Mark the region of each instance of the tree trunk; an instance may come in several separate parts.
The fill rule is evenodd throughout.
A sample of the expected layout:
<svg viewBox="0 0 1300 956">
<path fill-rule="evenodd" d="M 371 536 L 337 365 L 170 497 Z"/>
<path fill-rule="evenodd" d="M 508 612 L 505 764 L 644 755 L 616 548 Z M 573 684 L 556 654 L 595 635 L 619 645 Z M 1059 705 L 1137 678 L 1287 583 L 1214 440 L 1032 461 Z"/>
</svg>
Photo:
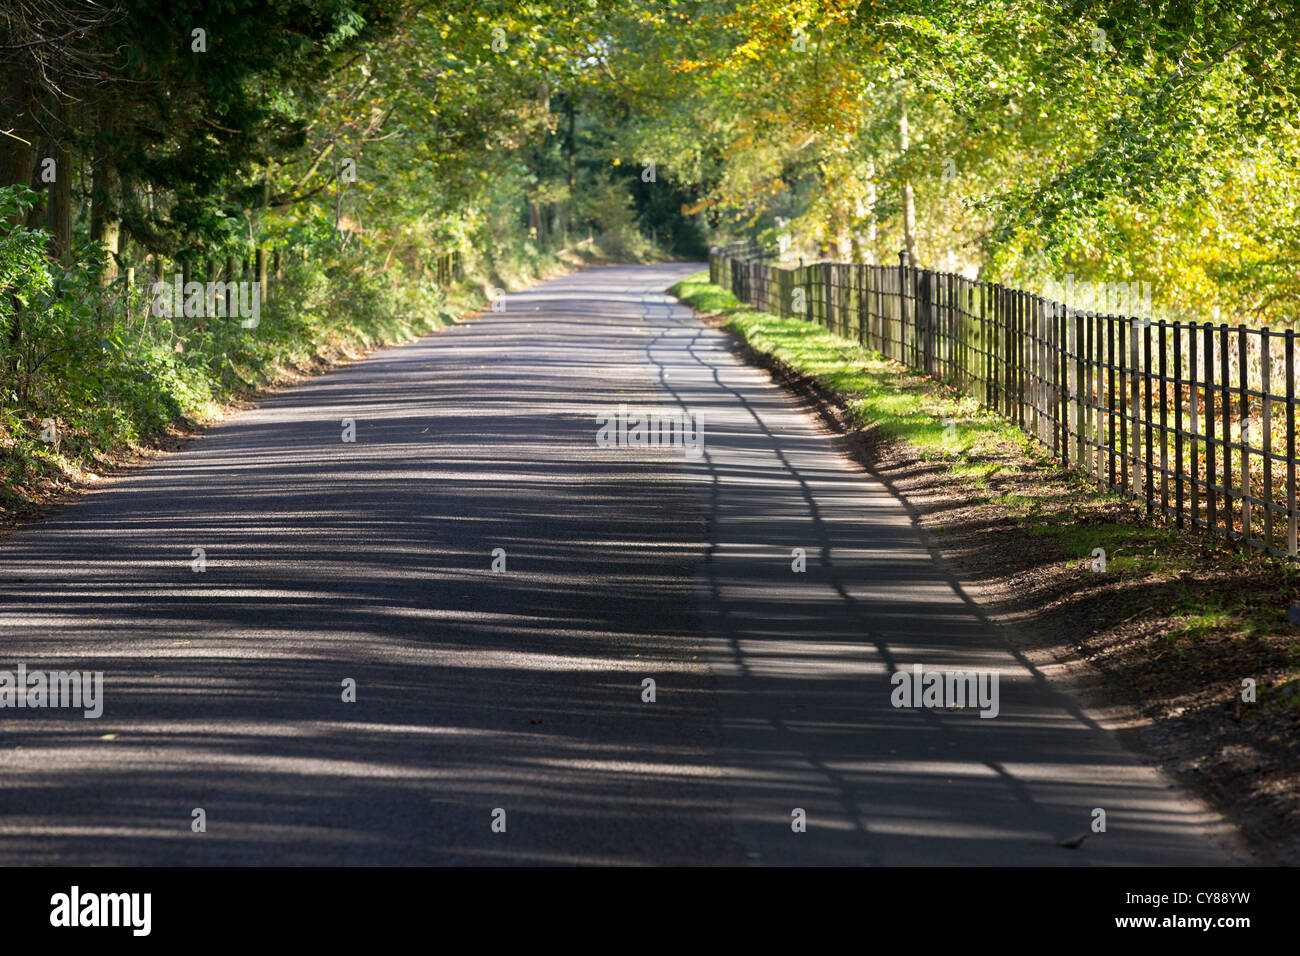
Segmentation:
<svg viewBox="0 0 1300 956">
<path fill-rule="evenodd" d="M 262 246 L 256 249 L 256 280 L 259 284 L 259 293 L 260 299 L 262 302 L 269 300 L 268 266 L 266 251 Z"/>
<path fill-rule="evenodd" d="M 55 160 L 53 183 L 48 186 L 47 213 L 47 227 L 51 235 L 48 247 L 49 256 L 65 263 L 70 263 L 72 222 L 71 205 L 72 153 L 71 147 L 67 105 L 51 93 L 57 119 L 50 156 Z"/>
<path fill-rule="evenodd" d="M 31 182 L 36 159 L 38 132 L 34 115 L 36 100 L 31 87 L 21 72 L 11 67 L 0 88 L 0 116 L 6 129 L 12 129 L 11 135 L 0 135 L 0 186 Z"/>
<path fill-rule="evenodd" d="M 568 121 L 567 180 L 568 194 L 566 203 L 565 226 L 565 240 L 567 244 L 574 220 L 575 186 L 575 153 L 576 149 L 575 126 L 576 110 L 570 93 L 567 103 Z"/>
<path fill-rule="evenodd" d="M 905 174 L 902 185 L 903 225 L 905 248 L 907 252 L 909 264 L 914 267 L 920 266 L 917 250 L 915 202 L 913 189 L 909 178 Z M 900 152 L 906 154 L 909 148 L 909 128 L 905 100 L 900 107 L 899 135 L 900 141 Z"/>
<path fill-rule="evenodd" d="M 236 298 L 238 294 L 233 285 L 240 278 L 236 273 L 236 260 L 234 256 L 227 255 L 225 264 L 223 281 L 226 285 L 225 292 L 225 315 L 228 317 L 234 314 L 237 307 Z"/>
<path fill-rule="evenodd" d="M 52 158 L 53 142 L 48 136 L 41 140 L 35 153 L 36 157 L 30 179 L 30 188 L 37 194 L 32 207 L 28 212 L 25 225 L 29 230 L 39 228 L 46 224 L 48 200 L 48 185 L 41 180 L 42 163 L 46 157 Z"/>
<path fill-rule="evenodd" d="M 119 264 L 117 255 L 120 231 L 119 195 L 120 187 L 114 159 L 107 138 L 112 121 L 109 108 L 102 108 L 99 117 L 99 128 L 96 133 L 95 152 L 92 167 L 91 224 L 91 239 L 102 246 L 108 255 L 105 268 L 100 278 L 100 286 L 109 286 L 118 278 Z"/>
<path fill-rule="evenodd" d="M 37 140 L 33 138 L 30 146 L 13 141 L 13 146 L 7 150 L 7 155 L 0 158 L 0 163 L 5 164 L 0 170 L 0 185 L 11 185 L 17 183 L 25 183 L 32 184 L 37 166 Z M 9 218 L 10 225 L 17 225 L 25 221 L 19 213 Z M 0 140 L 9 140 L 8 136 L 0 136 Z"/>
<path fill-rule="evenodd" d="M 875 181 L 876 172 L 874 159 L 869 159 L 867 169 L 866 196 L 866 212 L 869 218 L 866 231 L 865 252 L 864 260 L 870 263 L 875 263 L 875 246 L 878 235 L 876 219 L 876 208 L 878 201 L 878 193 Z"/>
</svg>

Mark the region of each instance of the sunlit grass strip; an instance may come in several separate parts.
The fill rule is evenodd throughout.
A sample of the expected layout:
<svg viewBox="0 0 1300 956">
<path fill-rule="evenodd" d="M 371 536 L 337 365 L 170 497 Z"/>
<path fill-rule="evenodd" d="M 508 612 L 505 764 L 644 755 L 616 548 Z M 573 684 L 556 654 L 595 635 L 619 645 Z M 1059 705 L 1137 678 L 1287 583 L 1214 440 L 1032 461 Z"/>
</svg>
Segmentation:
<svg viewBox="0 0 1300 956">
<path fill-rule="evenodd" d="M 943 459 L 955 473 L 978 478 L 1009 467 L 1007 459 L 1037 453 L 1031 438 L 1003 419 L 980 408 L 977 402 L 857 343 L 810 322 L 746 309 L 730 292 L 707 282 L 707 273 L 701 272 L 675 285 L 670 291 L 690 307 L 707 314 L 725 314 L 728 326 L 756 351 L 770 355 L 841 396 L 858 426 L 875 428 L 885 437 L 905 440 L 929 459 Z"/>
</svg>

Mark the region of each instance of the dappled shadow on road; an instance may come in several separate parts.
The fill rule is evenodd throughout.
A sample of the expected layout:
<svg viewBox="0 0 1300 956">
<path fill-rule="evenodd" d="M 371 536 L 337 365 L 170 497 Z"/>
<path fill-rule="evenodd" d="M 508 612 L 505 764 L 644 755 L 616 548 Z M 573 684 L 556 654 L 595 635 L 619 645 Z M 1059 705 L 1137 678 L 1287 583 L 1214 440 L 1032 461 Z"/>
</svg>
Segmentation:
<svg viewBox="0 0 1300 956">
<path fill-rule="evenodd" d="M 0 550 L 0 666 L 104 671 L 106 712 L 96 721 L 53 710 L 0 711 L 0 856 L 3 862 L 164 863 L 739 862 L 715 757 L 709 676 L 698 646 L 689 595 L 704 524 L 667 451 L 596 448 L 596 411 L 624 402 L 655 404 L 660 396 L 639 355 L 645 332 L 635 309 L 578 282 L 563 296 L 509 296 L 506 309 L 269 397 L 191 448 L 7 541 Z M 206 811 L 207 833 L 191 833 L 192 809 Z M 356 680 L 357 702 L 343 703 L 341 681 Z M 564 313 L 552 328 L 533 302 Z M 658 682 L 655 702 L 641 700 L 646 677 Z M 497 807 L 506 810 L 506 833 L 490 829 Z M 356 442 L 343 442 L 343 418 L 354 421 Z M 193 571 L 193 548 L 204 549 L 205 571 Z M 491 570 L 496 548 L 504 549 L 505 570 Z"/>
<path fill-rule="evenodd" d="M 190 448 L 0 544 L 0 668 L 103 670 L 105 714 L 96 721 L 54 710 L 0 710 L 0 863 L 379 863 L 970 862 L 974 863 L 1199 862 L 1198 820 L 1132 771 L 1132 762 L 1005 650 L 936 573 L 893 498 L 848 466 L 784 394 L 734 362 L 724 340 L 651 293 L 690 268 L 609 268 L 570 277 L 506 298 L 506 308 L 269 397 Z M 888 673 L 911 666 L 1002 670 L 1001 716 L 890 708 Z M 685 406 L 704 414 L 706 455 L 695 463 L 673 449 L 596 447 L 596 415 L 620 405 Z M 1097 805 L 1111 813 L 1104 854 L 1072 853 L 1055 842 L 1086 828 Z M 792 808 L 808 810 L 808 833 L 791 832 Z M 792 548 L 806 548 L 807 572 L 791 573 Z M 206 811 L 207 833 L 191 832 L 193 809 Z M 356 680 L 356 703 L 342 701 L 343 680 Z M 491 830 L 495 807 L 506 811 L 506 832 Z M 644 679 L 656 680 L 656 701 L 642 701 Z"/>
<path fill-rule="evenodd" d="M 683 406 L 715 405 L 705 459 L 692 470 L 710 515 L 709 553 L 700 577 L 703 612 L 710 626 L 728 754 L 741 828 L 756 856 L 770 862 L 1033 864 L 1046 865 L 1218 863 L 1229 859 L 1206 842 L 1227 832 L 1211 813 L 1170 793 L 1166 782 L 1138 763 L 1022 655 L 1003 641 L 923 546 L 900 502 L 844 458 L 833 435 L 811 424 L 811 409 L 733 359 L 731 340 L 670 309 L 661 319 L 663 334 L 646 348 L 666 387 Z M 978 707 L 898 709 L 892 706 L 890 676 L 920 664 L 927 670 L 997 673 L 1001 692 L 997 718 L 980 718 Z M 777 839 L 774 824 L 798 806 L 821 825 L 797 840 Z M 1059 845 L 1082 831 L 1091 835 L 1087 854 Z M 1107 832 L 1091 832 L 1097 807 L 1107 811 Z M 795 571 L 795 547 L 806 555 L 806 571 Z"/>
</svg>

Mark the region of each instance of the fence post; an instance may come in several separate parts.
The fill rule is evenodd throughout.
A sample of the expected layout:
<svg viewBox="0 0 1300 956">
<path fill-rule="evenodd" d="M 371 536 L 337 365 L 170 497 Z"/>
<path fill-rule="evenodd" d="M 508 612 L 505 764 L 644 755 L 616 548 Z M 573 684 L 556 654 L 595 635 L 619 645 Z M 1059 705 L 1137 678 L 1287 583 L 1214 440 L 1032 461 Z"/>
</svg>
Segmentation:
<svg viewBox="0 0 1300 956">
<path fill-rule="evenodd" d="M 1294 330 L 1286 329 L 1284 341 L 1284 365 L 1286 385 L 1287 484 L 1287 506 L 1288 528 L 1287 552 L 1289 556 L 1297 556 L 1296 470 L 1295 396 L 1294 383 Z"/>
<path fill-rule="evenodd" d="M 1102 436 L 1093 433 L 1089 416 L 1094 398 L 1091 394 L 1091 352 L 1085 342 L 1093 327 L 1092 317 L 1062 304 L 1062 352 L 1063 382 L 1074 390 L 1066 395 L 1066 402 L 1074 421 L 1074 462 L 1076 467 L 1085 467 L 1093 452 L 1089 443 L 1099 444 Z M 1068 430 L 1071 415 L 1066 415 L 1067 431 L 1066 440 L 1067 448 L 1071 439 Z M 1074 350 L 1072 355 L 1070 343 L 1071 332 L 1073 332 Z"/>
<path fill-rule="evenodd" d="M 1215 428 L 1214 424 L 1215 400 L 1213 389 L 1214 370 L 1213 355 L 1214 336 L 1212 323 L 1206 322 L 1203 328 L 1204 354 L 1204 418 L 1206 446 L 1205 488 L 1208 530 L 1214 531 L 1217 527 L 1217 496 L 1214 485 L 1217 476 L 1215 449 Z"/>
<path fill-rule="evenodd" d="M 1073 411 L 1070 392 L 1069 341 L 1069 331 L 1068 308 L 1053 300 L 1052 305 L 1055 344 L 1056 414 L 1059 418 L 1058 426 L 1054 433 L 1059 434 L 1059 452 L 1062 465 L 1067 467 L 1070 459 L 1069 446 L 1072 437 L 1070 424 Z"/>
<path fill-rule="evenodd" d="M 907 251 L 904 247 L 899 253 L 899 358 L 901 362 L 906 354 L 907 328 L 907 302 L 906 289 L 907 272 L 909 264 Z"/>
<path fill-rule="evenodd" d="M 1168 426 L 1168 349 L 1166 320 L 1161 319 L 1158 326 L 1158 335 L 1160 398 L 1160 453 L 1159 457 L 1161 477 L 1160 489 L 1161 511 L 1167 513 L 1169 508 Z"/>
<path fill-rule="evenodd" d="M 868 339 L 867 330 L 866 288 L 867 270 L 865 264 L 858 264 L 856 269 L 857 273 L 857 301 L 858 323 L 858 343 L 865 345 Z"/>
<path fill-rule="evenodd" d="M 813 300 L 811 274 L 811 268 L 805 265 L 803 257 L 800 257 L 800 277 L 802 281 L 804 294 L 803 301 L 803 320 L 811 321 L 815 318 L 812 314 Z"/>
<path fill-rule="evenodd" d="M 935 306 L 936 274 L 930 270 L 920 269 L 918 296 L 918 329 L 924 321 L 925 363 L 924 368 L 928 374 L 940 377 L 936 344 L 936 310 Z"/>
<path fill-rule="evenodd" d="M 1143 331 L 1142 350 L 1143 371 L 1142 376 L 1144 407 L 1145 457 L 1143 477 L 1145 482 L 1144 491 L 1148 518 L 1152 515 L 1154 510 L 1153 501 L 1154 494 L 1153 477 L 1153 434 L 1152 375 L 1151 332 L 1149 320 L 1142 320 L 1141 326 Z"/>
<path fill-rule="evenodd" d="M 1262 408 L 1262 448 L 1264 475 L 1264 499 L 1267 503 L 1264 508 L 1264 532 L 1267 549 L 1275 550 L 1273 527 L 1273 513 L 1275 506 L 1272 467 L 1272 407 L 1273 397 L 1271 391 L 1271 334 L 1267 328 L 1261 331 L 1261 391 L 1263 395 Z"/>
<path fill-rule="evenodd" d="M 1238 357 L 1240 417 L 1238 431 L 1238 439 L 1241 446 L 1240 463 L 1240 486 L 1242 533 L 1244 541 L 1251 541 L 1252 519 L 1250 467 L 1249 463 L 1250 445 L 1248 375 L 1248 334 L 1245 326 L 1238 326 Z"/>
<path fill-rule="evenodd" d="M 985 400 L 985 407 L 991 409 L 994 395 L 992 381 L 992 345 L 988 327 L 987 306 L 989 288 L 987 283 L 978 283 L 977 288 L 979 307 L 979 354 L 977 358 L 977 364 L 981 365 L 984 382 Z"/>
<path fill-rule="evenodd" d="M 819 272 L 819 278 L 823 285 L 823 323 L 828 331 L 834 331 L 835 318 L 832 297 L 834 272 L 831 263 L 822 263 Z"/>
<path fill-rule="evenodd" d="M 1182 365 L 1182 323 L 1174 323 L 1173 330 L 1174 397 L 1175 488 L 1176 525 L 1182 529 L 1185 523 L 1184 512 L 1184 496 L 1183 473 L 1184 466 L 1183 443 L 1183 388 Z M 1265 384 L 1267 381 L 1267 370 L 1265 370 Z M 1263 391 L 1267 392 L 1267 383 Z"/>
</svg>

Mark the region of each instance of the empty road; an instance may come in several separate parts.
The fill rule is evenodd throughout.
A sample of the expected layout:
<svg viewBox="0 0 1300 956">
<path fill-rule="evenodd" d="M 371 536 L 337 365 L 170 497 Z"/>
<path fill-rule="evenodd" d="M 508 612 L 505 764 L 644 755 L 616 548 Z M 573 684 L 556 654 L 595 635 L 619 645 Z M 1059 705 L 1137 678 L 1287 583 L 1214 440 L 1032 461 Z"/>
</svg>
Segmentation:
<svg viewBox="0 0 1300 956">
<path fill-rule="evenodd" d="M 505 297 L 505 311 L 488 313 L 270 396 L 182 450 L 0 541 L 0 670 L 103 672 L 102 717 L 66 708 L 0 708 L 0 864 L 465 864 L 1214 865 L 1234 862 L 1223 821 L 1126 751 L 983 624 L 932 561 L 899 502 L 846 456 L 802 404 L 732 354 L 725 332 L 708 328 L 661 291 L 699 265 L 596 268 Z M 893 707 L 891 673 L 923 669 L 998 674 L 997 717 L 981 718 L 979 708 Z M 597 418 L 620 407 L 700 414 L 703 454 L 672 447 L 600 447 Z M 1089 829 L 1099 807 L 1108 825 L 1075 850 L 1057 844 Z"/>
</svg>

